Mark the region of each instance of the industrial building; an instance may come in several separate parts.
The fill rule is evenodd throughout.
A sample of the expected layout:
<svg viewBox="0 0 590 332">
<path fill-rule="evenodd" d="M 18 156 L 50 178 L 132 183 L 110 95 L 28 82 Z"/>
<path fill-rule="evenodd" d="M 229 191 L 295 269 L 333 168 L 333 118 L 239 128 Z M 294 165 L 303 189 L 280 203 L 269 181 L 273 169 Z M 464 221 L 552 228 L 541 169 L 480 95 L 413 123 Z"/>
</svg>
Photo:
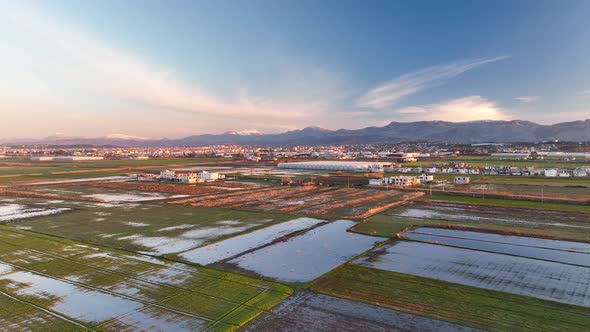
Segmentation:
<svg viewBox="0 0 590 332">
<path fill-rule="evenodd" d="M 29 158 L 32 161 L 91 161 L 102 160 L 105 158 L 98 156 L 37 156 Z"/>
<path fill-rule="evenodd" d="M 279 163 L 278 168 L 291 169 L 314 170 L 340 171 L 359 172 L 382 172 L 393 167 L 393 163 L 383 162 L 363 162 L 341 161 L 314 161 L 310 162 L 299 162 Z"/>
</svg>

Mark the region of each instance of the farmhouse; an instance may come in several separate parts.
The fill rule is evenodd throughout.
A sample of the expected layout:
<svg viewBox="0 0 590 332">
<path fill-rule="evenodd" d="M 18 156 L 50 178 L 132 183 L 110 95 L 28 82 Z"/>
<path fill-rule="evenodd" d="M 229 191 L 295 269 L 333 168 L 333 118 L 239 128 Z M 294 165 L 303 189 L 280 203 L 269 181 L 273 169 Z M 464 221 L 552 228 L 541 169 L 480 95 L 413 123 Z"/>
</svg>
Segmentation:
<svg viewBox="0 0 590 332">
<path fill-rule="evenodd" d="M 387 185 L 405 187 L 416 185 L 420 184 L 420 179 L 415 176 L 395 176 L 391 177 L 387 177 L 378 179 L 369 179 L 369 185 Z"/>
</svg>

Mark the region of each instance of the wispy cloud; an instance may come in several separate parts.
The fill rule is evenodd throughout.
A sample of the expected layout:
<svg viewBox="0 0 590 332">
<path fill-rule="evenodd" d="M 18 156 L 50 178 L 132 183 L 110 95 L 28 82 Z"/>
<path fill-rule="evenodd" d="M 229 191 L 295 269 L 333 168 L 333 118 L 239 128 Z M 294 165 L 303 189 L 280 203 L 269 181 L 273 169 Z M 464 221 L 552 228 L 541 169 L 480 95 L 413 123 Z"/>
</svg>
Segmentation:
<svg viewBox="0 0 590 332">
<path fill-rule="evenodd" d="M 529 103 L 537 101 L 540 97 L 538 96 L 519 96 L 521 97 L 516 97 L 515 99 L 524 103 Z"/>
<path fill-rule="evenodd" d="M 342 77 L 321 67 L 293 61 L 283 63 L 284 67 L 274 70 L 276 84 L 272 93 L 264 93 L 258 94 L 249 86 L 249 82 L 228 88 L 228 93 L 223 97 L 215 95 L 202 86 L 182 79 L 185 75 L 178 75 L 173 69 L 151 63 L 144 57 L 111 45 L 91 34 L 54 20 L 32 8 L 17 6 L 9 6 L 0 14 L 0 18 L 6 18 L 36 35 L 40 40 L 58 50 L 63 55 L 59 70 L 61 79 L 67 79 L 110 98 L 114 97 L 154 109 L 179 111 L 204 115 L 209 118 L 223 115 L 233 127 L 241 120 L 256 121 L 259 129 L 291 124 L 295 121 L 299 123 L 310 121 L 325 111 L 334 107 L 345 90 Z M 202 125 L 204 130 L 212 130 L 204 124 L 196 124 L 196 126 Z"/>
<path fill-rule="evenodd" d="M 590 97 L 590 89 L 586 90 L 583 90 L 578 92 L 578 95 L 584 98 L 586 98 Z"/>
<path fill-rule="evenodd" d="M 357 100 L 357 106 L 365 108 L 382 109 L 390 107 L 406 96 L 416 93 L 442 81 L 453 78 L 465 72 L 485 64 L 491 63 L 508 58 L 508 56 L 498 56 L 458 61 L 448 64 L 430 67 L 403 75 L 386 82 L 372 89 Z"/>
<path fill-rule="evenodd" d="M 407 120 L 415 121 L 430 120 L 439 120 L 457 122 L 481 120 L 506 120 L 511 118 L 506 111 L 498 106 L 495 102 L 484 98 L 480 96 L 470 96 L 451 100 L 440 103 L 409 107 L 403 108 L 396 111 L 397 114 Z"/>
</svg>

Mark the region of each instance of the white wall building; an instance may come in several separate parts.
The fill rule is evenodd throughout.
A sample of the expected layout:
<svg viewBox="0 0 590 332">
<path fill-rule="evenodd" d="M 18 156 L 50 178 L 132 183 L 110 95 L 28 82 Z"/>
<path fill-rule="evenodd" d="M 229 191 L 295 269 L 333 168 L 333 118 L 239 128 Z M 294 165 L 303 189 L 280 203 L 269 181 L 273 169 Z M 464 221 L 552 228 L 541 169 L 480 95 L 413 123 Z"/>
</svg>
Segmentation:
<svg viewBox="0 0 590 332">
<path fill-rule="evenodd" d="M 458 176 L 454 178 L 454 184 L 460 185 L 469 184 L 470 182 L 470 177 L 462 176 Z"/>
</svg>

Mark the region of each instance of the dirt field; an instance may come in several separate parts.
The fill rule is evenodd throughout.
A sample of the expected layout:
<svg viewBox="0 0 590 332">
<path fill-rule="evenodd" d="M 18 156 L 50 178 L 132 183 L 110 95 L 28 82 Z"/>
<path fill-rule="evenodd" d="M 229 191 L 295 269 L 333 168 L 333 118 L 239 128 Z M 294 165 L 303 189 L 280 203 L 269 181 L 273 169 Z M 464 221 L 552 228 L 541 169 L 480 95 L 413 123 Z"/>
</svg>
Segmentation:
<svg viewBox="0 0 590 332">
<path fill-rule="evenodd" d="M 344 188 L 321 187 L 265 187 L 252 190 L 207 195 L 174 201 L 175 204 L 189 204 L 198 206 L 248 209 L 294 213 L 302 213 L 316 216 L 329 217 L 362 218 L 369 214 L 375 213 L 405 199 L 414 198 L 415 194 L 406 196 L 397 191 L 390 191 Z"/>
<path fill-rule="evenodd" d="M 251 332 L 258 331 L 476 331 L 476 330 L 459 325 L 436 320 L 361 303 L 306 291 L 302 291 L 295 294 L 276 307 L 272 309 L 271 313 L 265 313 L 241 329 L 244 331 Z"/>
</svg>

